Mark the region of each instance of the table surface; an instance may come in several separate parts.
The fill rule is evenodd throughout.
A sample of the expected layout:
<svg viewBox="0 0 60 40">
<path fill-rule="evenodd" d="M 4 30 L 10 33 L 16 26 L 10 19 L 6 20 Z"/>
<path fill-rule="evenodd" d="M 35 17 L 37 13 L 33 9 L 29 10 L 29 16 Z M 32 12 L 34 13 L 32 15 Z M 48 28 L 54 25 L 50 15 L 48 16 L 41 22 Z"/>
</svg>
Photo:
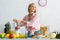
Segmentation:
<svg viewBox="0 0 60 40">
<path fill-rule="evenodd" d="M 56 39 L 44 38 L 25 38 L 27 39 L 23 38 L 13 39 L 7 39 L 5 38 L 1 39 L 0 37 L 0 40 L 60 40 L 60 39 Z"/>
</svg>

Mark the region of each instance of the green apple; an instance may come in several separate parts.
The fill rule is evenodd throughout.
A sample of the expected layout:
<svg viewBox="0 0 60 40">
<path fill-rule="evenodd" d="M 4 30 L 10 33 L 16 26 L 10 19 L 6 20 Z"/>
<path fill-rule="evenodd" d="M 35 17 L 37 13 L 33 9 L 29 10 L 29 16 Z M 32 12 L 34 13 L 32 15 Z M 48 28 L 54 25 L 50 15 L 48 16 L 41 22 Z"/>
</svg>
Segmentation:
<svg viewBox="0 0 60 40">
<path fill-rule="evenodd" d="M 5 34 L 0 34 L 0 38 L 4 38 Z"/>
</svg>

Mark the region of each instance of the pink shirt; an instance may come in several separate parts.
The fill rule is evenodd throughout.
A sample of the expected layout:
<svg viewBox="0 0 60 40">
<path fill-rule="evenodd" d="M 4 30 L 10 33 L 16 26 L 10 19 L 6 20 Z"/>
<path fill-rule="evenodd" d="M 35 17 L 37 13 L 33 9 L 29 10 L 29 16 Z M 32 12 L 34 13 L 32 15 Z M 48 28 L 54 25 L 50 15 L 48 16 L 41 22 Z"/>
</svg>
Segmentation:
<svg viewBox="0 0 60 40">
<path fill-rule="evenodd" d="M 33 31 L 40 30 L 40 26 L 38 16 L 37 14 L 33 14 L 33 16 L 31 20 L 29 22 L 28 20 L 29 16 L 27 15 L 22 19 L 25 21 L 27 21 L 27 25 L 23 25 L 25 24 L 21 22 L 19 23 L 17 23 L 21 26 L 26 26 L 27 30 L 29 31 Z"/>
</svg>

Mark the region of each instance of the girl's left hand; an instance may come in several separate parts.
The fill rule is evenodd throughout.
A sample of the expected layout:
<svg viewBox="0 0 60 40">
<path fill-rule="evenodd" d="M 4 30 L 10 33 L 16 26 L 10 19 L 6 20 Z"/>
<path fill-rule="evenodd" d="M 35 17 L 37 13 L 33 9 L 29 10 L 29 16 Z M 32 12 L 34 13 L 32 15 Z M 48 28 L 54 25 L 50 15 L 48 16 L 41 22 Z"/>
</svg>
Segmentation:
<svg viewBox="0 0 60 40">
<path fill-rule="evenodd" d="M 23 20 L 20 22 L 23 23 L 25 26 L 27 23 L 27 22 Z"/>
</svg>

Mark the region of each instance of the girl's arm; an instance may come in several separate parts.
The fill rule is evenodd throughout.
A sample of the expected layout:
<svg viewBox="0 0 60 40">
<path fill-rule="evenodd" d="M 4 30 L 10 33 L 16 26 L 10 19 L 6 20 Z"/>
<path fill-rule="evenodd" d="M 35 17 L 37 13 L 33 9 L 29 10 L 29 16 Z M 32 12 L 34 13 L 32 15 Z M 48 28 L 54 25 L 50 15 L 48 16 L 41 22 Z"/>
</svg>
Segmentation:
<svg viewBox="0 0 60 40">
<path fill-rule="evenodd" d="M 33 19 L 30 20 L 32 21 L 27 21 L 27 24 L 28 26 L 31 25 L 38 19 L 36 15 Z"/>
<path fill-rule="evenodd" d="M 13 20 L 16 24 L 18 26 L 21 20 L 13 19 Z"/>
</svg>

